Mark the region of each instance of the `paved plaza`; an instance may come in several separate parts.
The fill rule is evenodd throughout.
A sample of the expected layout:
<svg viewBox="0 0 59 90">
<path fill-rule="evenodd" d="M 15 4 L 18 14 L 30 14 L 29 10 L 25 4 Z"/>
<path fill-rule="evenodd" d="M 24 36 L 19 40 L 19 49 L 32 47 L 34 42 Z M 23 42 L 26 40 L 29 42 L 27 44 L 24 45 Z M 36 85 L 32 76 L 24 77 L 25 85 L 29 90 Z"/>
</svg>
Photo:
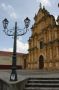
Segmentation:
<svg viewBox="0 0 59 90">
<path fill-rule="evenodd" d="M 28 78 L 29 77 L 59 77 L 59 71 L 51 71 L 37 70 L 17 70 L 18 81 L 14 82 L 14 83 L 22 81 L 23 80 Z M 13 82 L 10 82 L 10 78 L 11 70 L 0 70 L 0 78 L 5 81 L 9 83 L 13 83 Z"/>
</svg>

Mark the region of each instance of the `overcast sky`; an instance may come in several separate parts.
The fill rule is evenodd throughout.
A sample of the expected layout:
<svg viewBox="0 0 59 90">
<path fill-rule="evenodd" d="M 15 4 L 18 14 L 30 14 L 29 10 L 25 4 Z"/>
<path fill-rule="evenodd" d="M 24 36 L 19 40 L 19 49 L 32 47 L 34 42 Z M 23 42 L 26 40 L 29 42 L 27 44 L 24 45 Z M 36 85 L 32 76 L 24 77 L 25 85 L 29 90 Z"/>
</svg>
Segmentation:
<svg viewBox="0 0 59 90">
<path fill-rule="evenodd" d="M 9 21 L 9 27 L 7 28 L 12 29 L 14 26 L 16 20 L 18 22 L 18 26 L 19 28 L 23 28 L 24 27 L 24 23 L 23 20 L 28 16 L 30 18 L 31 22 L 30 28 L 31 26 L 34 22 L 34 19 L 33 19 L 35 15 L 35 12 L 36 14 L 40 6 L 40 1 L 42 4 L 42 6 L 46 6 L 45 7 L 51 14 L 55 16 L 55 19 L 59 14 L 59 10 L 58 6 L 59 0 L 0 0 L 0 51 L 12 51 L 13 45 L 13 38 L 11 37 L 6 36 L 3 31 L 2 20 L 6 17 Z M 17 52 L 26 53 L 27 53 L 28 47 L 28 40 L 31 34 L 31 29 L 27 34 L 21 37 L 18 37 L 17 42 Z"/>
</svg>

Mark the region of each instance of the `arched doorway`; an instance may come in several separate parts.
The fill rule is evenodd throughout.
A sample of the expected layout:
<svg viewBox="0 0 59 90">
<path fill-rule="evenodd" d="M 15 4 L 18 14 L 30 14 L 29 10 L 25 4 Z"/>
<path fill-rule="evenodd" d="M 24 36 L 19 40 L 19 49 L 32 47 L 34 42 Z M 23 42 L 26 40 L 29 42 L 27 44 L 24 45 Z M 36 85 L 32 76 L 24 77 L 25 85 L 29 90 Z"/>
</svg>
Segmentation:
<svg viewBox="0 0 59 90">
<path fill-rule="evenodd" d="M 44 67 L 44 57 L 41 55 L 39 58 L 39 69 L 43 69 Z"/>
</svg>

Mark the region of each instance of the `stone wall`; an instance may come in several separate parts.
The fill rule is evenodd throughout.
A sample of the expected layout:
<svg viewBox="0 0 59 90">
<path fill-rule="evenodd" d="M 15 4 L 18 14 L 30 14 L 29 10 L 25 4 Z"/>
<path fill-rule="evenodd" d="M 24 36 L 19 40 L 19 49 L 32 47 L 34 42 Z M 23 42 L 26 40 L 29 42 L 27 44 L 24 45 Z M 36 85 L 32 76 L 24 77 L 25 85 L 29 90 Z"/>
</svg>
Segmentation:
<svg viewBox="0 0 59 90">
<path fill-rule="evenodd" d="M 0 90 L 9 90 L 9 84 L 8 84 L 4 81 L 0 79 Z"/>
<path fill-rule="evenodd" d="M 12 82 L 7 82 L 1 79 L 0 80 L 0 90 L 23 90 L 25 86 L 26 82 L 27 84 L 27 79 L 24 80 L 19 82 L 20 81 Z"/>
</svg>

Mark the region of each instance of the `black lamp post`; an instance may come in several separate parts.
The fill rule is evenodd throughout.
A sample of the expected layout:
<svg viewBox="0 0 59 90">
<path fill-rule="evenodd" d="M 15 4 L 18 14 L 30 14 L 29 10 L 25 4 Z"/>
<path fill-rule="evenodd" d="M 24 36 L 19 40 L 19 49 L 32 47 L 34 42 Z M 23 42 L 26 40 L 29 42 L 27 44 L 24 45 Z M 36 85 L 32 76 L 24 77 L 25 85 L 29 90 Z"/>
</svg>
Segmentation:
<svg viewBox="0 0 59 90">
<path fill-rule="evenodd" d="M 5 34 L 9 36 L 14 36 L 14 42 L 13 49 L 12 62 L 12 71 L 10 77 L 10 81 L 17 81 L 17 76 L 16 67 L 17 69 L 16 64 L 16 57 L 17 59 L 16 54 L 16 44 L 17 36 L 21 36 L 25 34 L 26 34 L 27 31 L 30 23 L 30 19 L 28 17 L 24 20 L 25 26 L 23 29 L 19 29 L 17 26 L 17 22 L 15 22 L 15 26 L 14 29 L 9 29 L 7 28 L 9 21 L 5 18 L 3 21 L 3 25 Z"/>
</svg>

